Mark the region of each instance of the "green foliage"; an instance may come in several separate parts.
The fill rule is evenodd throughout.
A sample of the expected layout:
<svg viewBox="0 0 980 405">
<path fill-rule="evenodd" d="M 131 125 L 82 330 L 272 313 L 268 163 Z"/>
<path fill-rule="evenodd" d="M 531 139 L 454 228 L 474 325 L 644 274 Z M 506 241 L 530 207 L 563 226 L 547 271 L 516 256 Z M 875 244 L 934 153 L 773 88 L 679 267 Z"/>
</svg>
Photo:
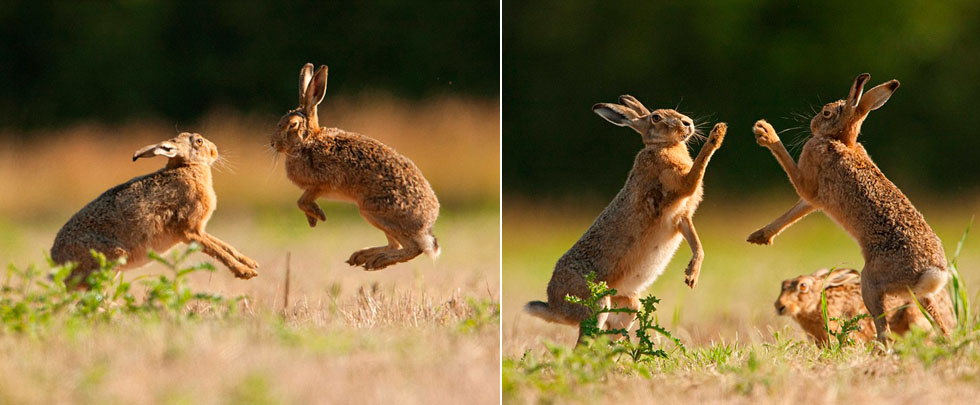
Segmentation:
<svg viewBox="0 0 980 405">
<path fill-rule="evenodd" d="M 539 390 L 564 395 L 571 393 L 577 387 L 604 382 L 613 375 L 628 375 L 635 374 L 648 378 L 652 378 L 655 367 L 669 366 L 670 353 L 657 345 L 656 335 L 660 335 L 673 342 L 674 350 L 685 352 L 684 345 L 666 329 L 658 324 L 655 312 L 659 299 L 653 296 L 641 298 L 639 311 L 628 308 L 609 308 L 604 305 L 605 299 L 616 295 L 617 291 L 611 288 L 603 281 L 597 281 L 594 272 L 585 276 L 590 293 L 587 297 L 566 296 L 566 301 L 587 306 L 590 315 L 581 322 L 582 341 L 573 348 L 548 342 L 544 343 L 548 353 L 542 359 L 527 351 L 520 360 L 508 359 L 503 360 L 503 387 L 505 395 L 513 394 L 521 387 L 532 386 Z M 635 315 L 638 326 L 635 335 L 637 342 L 632 342 L 628 329 L 599 329 L 598 318 L 603 313 Z"/>
<path fill-rule="evenodd" d="M 859 314 L 853 317 L 829 317 L 828 310 L 828 304 L 826 294 L 826 289 L 822 289 L 820 298 L 822 319 L 824 323 L 823 328 L 828 333 L 829 337 L 834 339 L 829 341 L 827 349 L 838 354 L 842 348 L 855 345 L 854 339 L 850 337 L 851 332 L 856 332 L 861 330 L 860 323 L 862 319 L 869 318 L 870 314 Z M 824 278 L 824 285 L 826 285 L 827 281 L 834 270 L 833 267 Z M 837 321 L 837 328 L 833 329 L 830 328 L 830 321 Z"/>
<path fill-rule="evenodd" d="M 641 305 L 639 311 L 628 308 L 609 308 L 604 305 L 605 298 L 615 296 L 617 291 L 609 287 L 605 281 L 596 281 L 596 276 L 594 272 L 590 272 L 585 278 L 590 293 L 588 297 L 583 298 L 567 295 L 565 299 L 569 302 L 586 306 L 590 315 L 580 322 L 580 334 L 584 344 L 589 345 L 594 344 L 593 340 L 601 336 L 616 336 L 611 340 L 615 344 L 621 346 L 634 362 L 644 361 L 653 357 L 668 358 L 667 352 L 655 345 L 653 331 L 665 337 L 674 343 L 674 347 L 684 351 L 684 348 L 680 341 L 672 336 L 670 332 L 658 324 L 655 316 L 656 304 L 661 301 L 652 295 L 640 299 Z M 630 341 L 629 331 L 625 329 L 600 329 L 598 325 L 598 318 L 602 313 L 613 314 L 619 313 L 633 315 L 638 322 L 638 327 L 636 331 L 637 343 Z"/>
<path fill-rule="evenodd" d="M 958 243 L 952 258 L 948 260 L 948 269 L 951 275 L 951 280 L 949 284 L 949 291 L 954 312 L 958 325 L 967 325 L 970 320 L 970 316 L 969 299 L 967 294 L 966 287 L 958 271 L 958 263 L 960 255 L 976 216 L 972 216 Z"/>
<path fill-rule="evenodd" d="M 459 323 L 458 327 L 461 332 L 468 333 L 478 331 L 483 329 L 488 326 L 499 325 L 500 317 L 500 303 L 487 299 L 477 300 L 468 296 L 467 301 L 471 311 L 470 315 Z"/>
<path fill-rule="evenodd" d="M 152 253 L 151 258 L 163 264 L 173 272 L 173 279 L 165 275 L 139 280 L 146 291 L 141 301 L 131 291 L 134 281 L 127 281 L 116 268 L 125 263 L 124 259 L 109 261 L 102 253 L 92 252 L 99 264 L 98 268 L 81 279 L 70 277 L 75 265 L 52 266 L 47 279 L 41 277 L 41 271 L 31 264 L 22 270 L 12 265 L 8 267 L 7 276 L 0 290 L 0 331 L 27 333 L 37 332 L 56 320 L 96 322 L 111 321 L 125 315 L 153 316 L 177 319 L 197 316 L 187 308 L 194 303 L 206 304 L 209 310 L 218 313 L 228 313 L 235 310 L 237 299 L 226 299 L 218 295 L 194 292 L 186 286 L 186 277 L 191 273 L 202 270 L 213 271 L 214 267 L 207 262 L 184 267 L 184 262 L 190 254 L 201 249 L 194 243 L 182 252 L 176 252 L 168 259 Z"/>
</svg>

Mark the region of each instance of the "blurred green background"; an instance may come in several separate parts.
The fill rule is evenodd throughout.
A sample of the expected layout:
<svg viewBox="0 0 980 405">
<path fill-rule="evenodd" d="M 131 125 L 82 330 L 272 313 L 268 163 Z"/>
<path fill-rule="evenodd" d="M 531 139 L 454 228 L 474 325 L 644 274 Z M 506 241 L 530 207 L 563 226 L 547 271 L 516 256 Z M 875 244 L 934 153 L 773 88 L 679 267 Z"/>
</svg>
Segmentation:
<svg viewBox="0 0 980 405">
<path fill-rule="evenodd" d="M 246 112 L 280 112 L 296 100 L 298 68 L 307 62 L 330 65 L 329 91 L 332 96 L 356 94 L 367 91 L 383 91 L 402 98 L 416 99 L 441 94 L 455 94 L 496 99 L 498 92 L 499 53 L 498 4 L 494 2 L 407 2 L 185 1 L 176 2 L 132 1 L 81 2 L 65 1 L 14 1 L 0 2 L 0 118 L 0 128 L 62 126 L 81 119 L 115 123 L 131 117 L 157 117 L 184 122 L 198 118 L 208 110 L 220 106 Z"/>
<path fill-rule="evenodd" d="M 871 86 L 896 77 L 903 85 L 884 107 L 870 115 L 860 139 L 883 171 L 902 188 L 962 195 L 980 190 L 980 113 L 980 1 L 824 1 L 820 2 L 754 1 L 574 1 L 546 0 L 531 2 L 510 1 L 504 3 L 503 90 L 503 179 L 505 195 L 541 198 L 596 196 L 605 200 L 622 186 L 636 152 L 642 147 L 639 136 L 628 129 L 614 127 L 590 111 L 595 102 L 614 102 L 620 94 L 629 93 L 652 108 L 674 108 L 704 122 L 728 121 L 730 134 L 705 175 L 707 189 L 759 194 L 774 187 L 789 190 L 788 182 L 769 152 L 756 145 L 749 128 L 756 119 L 765 118 L 775 125 L 787 147 L 807 136 L 811 109 L 844 97 L 855 76 L 865 71 L 872 74 Z M 796 157 L 802 144 L 790 149 Z"/>
</svg>

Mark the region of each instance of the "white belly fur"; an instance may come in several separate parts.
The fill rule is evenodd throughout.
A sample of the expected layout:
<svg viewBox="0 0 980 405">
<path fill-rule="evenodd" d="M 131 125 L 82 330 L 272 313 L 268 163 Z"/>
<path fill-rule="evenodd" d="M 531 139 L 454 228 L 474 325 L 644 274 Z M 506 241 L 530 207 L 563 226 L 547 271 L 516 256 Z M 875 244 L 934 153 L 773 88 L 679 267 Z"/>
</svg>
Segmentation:
<svg viewBox="0 0 980 405">
<path fill-rule="evenodd" d="M 624 276 L 609 287 L 615 288 L 620 296 L 637 296 L 647 289 L 664 271 L 672 257 L 679 247 L 682 237 L 676 226 L 677 220 L 676 215 L 669 215 L 654 226 L 647 230 L 642 240 L 636 242 L 618 264 L 625 270 Z M 678 206 L 683 206 L 686 199 Z"/>
</svg>

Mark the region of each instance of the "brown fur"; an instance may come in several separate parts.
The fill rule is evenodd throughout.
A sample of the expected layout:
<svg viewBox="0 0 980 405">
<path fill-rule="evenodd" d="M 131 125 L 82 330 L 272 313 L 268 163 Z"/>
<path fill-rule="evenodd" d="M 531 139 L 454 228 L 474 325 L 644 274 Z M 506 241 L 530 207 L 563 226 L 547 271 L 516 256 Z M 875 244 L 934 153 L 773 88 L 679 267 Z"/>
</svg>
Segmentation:
<svg viewBox="0 0 980 405">
<path fill-rule="evenodd" d="M 533 301 L 525 307 L 527 312 L 550 321 L 575 325 L 588 316 L 587 307 L 565 301 L 566 294 L 585 298 L 588 293 L 585 275 L 595 271 L 598 280 L 606 282 L 619 293 L 604 303 L 606 307 L 639 308 L 639 295 L 661 274 L 683 237 L 691 247 L 693 256 L 685 272 L 687 285 L 693 288 L 697 282 L 704 253 L 691 219 L 703 195 L 702 182 L 705 169 L 712 154 L 720 147 L 727 129 L 724 123 L 716 124 L 695 161 L 691 159 L 685 142 L 694 134 L 694 126 L 690 119 L 674 110 L 664 109 L 651 112 L 630 95 L 620 97 L 621 104 L 597 104 L 592 108 L 596 113 L 616 125 L 630 127 L 641 134 L 645 146 L 637 155 L 625 185 L 584 234 L 557 262 L 547 290 L 548 302 Z M 614 329 L 630 327 L 634 319 L 632 315 L 619 314 L 600 318 L 600 328 L 605 324 Z"/>
<path fill-rule="evenodd" d="M 298 201 L 298 206 L 305 214 L 311 227 L 326 219 L 324 212 L 316 203 L 316 199 L 321 197 L 357 203 L 362 216 L 371 224 L 386 233 L 389 244 L 385 246 L 363 249 L 353 253 L 346 262 L 353 266 L 361 266 L 368 270 L 378 270 L 396 263 L 408 261 L 424 252 L 433 257 L 438 256 L 440 249 L 432 230 L 439 213 L 439 203 L 430 185 L 413 162 L 382 143 L 363 135 L 334 128 L 321 128 L 318 121 L 317 106 L 322 101 L 326 89 L 327 67 L 323 66 L 313 75 L 313 64 L 306 64 L 300 72 L 300 107 L 289 112 L 281 118 L 271 144 L 276 151 L 285 154 L 287 177 L 305 191 Z"/>
<path fill-rule="evenodd" d="M 805 144 L 797 166 L 786 151 L 771 125 L 763 120 L 758 121 L 753 128 L 758 143 L 770 149 L 787 173 L 801 200 L 792 209 L 777 220 L 749 236 L 749 243 L 770 244 L 776 235 L 797 220 L 816 210 L 822 210 L 844 228 L 860 245 L 865 262 L 862 278 L 863 299 L 870 313 L 874 316 L 879 339 L 886 342 L 888 329 L 887 319 L 879 316 L 884 312 L 886 296 L 913 291 L 946 334 L 955 323 L 949 304 L 947 293 L 943 288 L 948 278 L 945 256 L 941 242 L 920 213 L 897 187 L 887 179 L 856 139 L 869 112 L 882 106 L 899 86 L 898 81 L 893 80 L 872 89 L 862 96 L 863 87 L 871 75 L 864 74 L 857 76 L 847 99 L 829 103 L 811 121 L 812 136 Z"/>
<path fill-rule="evenodd" d="M 825 331 L 820 301 L 821 291 L 825 291 L 827 299 L 828 323 L 831 330 L 838 330 L 840 324 L 832 318 L 845 319 L 868 313 L 862 298 L 860 274 L 856 269 L 836 269 L 832 273 L 827 269 L 821 269 L 809 275 L 802 275 L 782 282 L 780 295 L 774 305 L 778 314 L 792 317 L 815 343 L 821 347 L 827 344 L 830 335 Z M 886 317 L 892 333 L 903 335 L 909 330 L 912 323 L 922 328 L 928 328 L 930 323 L 907 294 L 891 296 L 886 299 Z M 859 322 L 860 330 L 851 333 L 851 337 L 860 342 L 871 341 L 877 334 L 872 318 L 866 317 Z"/>
<path fill-rule="evenodd" d="M 78 263 L 71 276 L 84 285 L 84 278 L 99 265 L 89 251 L 94 250 L 105 254 L 108 259 L 127 258 L 124 269 L 137 267 L 147 262 L 149 251 L 164 252 L 179 242 L 200 244 L 203 251 L 225 264 L 237 277 L 247 279 L 255 276 L 258 263 L 246 257 L 224 242 L 206 233 L 205 227 L 216 207 L 217 200 L 212 185 L 211 165 L 218 157 L 217 147 L 199 134 L 183 133 L 173 139 L 143 148 L 134 155 L 134 159 L 159 155 L 169 157 L 166 167 L 156 172 L 138 177 L 108 190 L 73 215 L 57 234 L 51 252 L 53 261 L 60 264 L 71 262 Z"/>
</svg>

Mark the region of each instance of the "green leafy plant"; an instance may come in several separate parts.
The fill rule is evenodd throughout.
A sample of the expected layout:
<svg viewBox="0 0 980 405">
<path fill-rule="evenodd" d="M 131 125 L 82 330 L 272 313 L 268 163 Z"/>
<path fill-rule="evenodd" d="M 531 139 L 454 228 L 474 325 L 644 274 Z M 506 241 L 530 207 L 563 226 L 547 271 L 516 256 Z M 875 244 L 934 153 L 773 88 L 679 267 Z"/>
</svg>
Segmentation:
<svg viewBox="0 0 980 405">
<path fill-rule="evenodd" d="M 172 271 L 173 278 L 163 275 L 153 278 L 142 277 L 131 281 L 124 280 L 123 273 L 116 269 L 125 263 L 125 259 L 108 260 L 103 254 L 93 251 L 98 267 L 82 278 L 71 277 L 74 264 L 60 266 L 49 262 L 52 267 L 47 278 L 41 277 L 42 272 L 32 264 L 22 269 L 10 265 L 0 291 L 0 331 L 37 332 L 56 319 L 75 321 L 110 321 L 122 315 L 158 316 L 173 318 L 192 317 L 197 313 L 188 309 L 191 303 L 209 304 L 209 309 L 215 312 L 228 313 L 235 310 L 238 299 L 227 299 L 215 294 L 195 292 L 186 286 L 186 276 L 200 270 L 214 271 L 214 267 L 209 263 L 201 263 L 187 266 L 183 264 L 190 254 L 201 249 L 195 244 L 191 244 L 185 251 L 173 253 L 169 259 L 151 253 L 150 257 Z M 139 301 L 132 292 L 133 281 L 140 281 L 145 290 L 144 298 Z"/>
<path fill-rule="evenodd" d="M 838 352 L 843 348 L 855 345 L 855 340 L 851 337 L 851 333 L 861 331 L 862 328 L 860 324 L 861 320 L 866 318 L 870 318 L 870 314 L 861 314 L 851 317 L 829 317 L 828 308 L 828 303 L 826 293 L 826 289 L 822 289 L 820 298 L 821 312 L 823 323 L 823 329 L 827 332 L 829 337 L 833 339 L 828 342 L 828 349 L 834 352 Z M 824 277 L 824 285 L 826 285 L 828 279 L 835 269 L 831 268 L 830 272 Z M 837 323 L 837 327 L 833 329 L 829 328 L 831 320 Z"/>
</svg>

